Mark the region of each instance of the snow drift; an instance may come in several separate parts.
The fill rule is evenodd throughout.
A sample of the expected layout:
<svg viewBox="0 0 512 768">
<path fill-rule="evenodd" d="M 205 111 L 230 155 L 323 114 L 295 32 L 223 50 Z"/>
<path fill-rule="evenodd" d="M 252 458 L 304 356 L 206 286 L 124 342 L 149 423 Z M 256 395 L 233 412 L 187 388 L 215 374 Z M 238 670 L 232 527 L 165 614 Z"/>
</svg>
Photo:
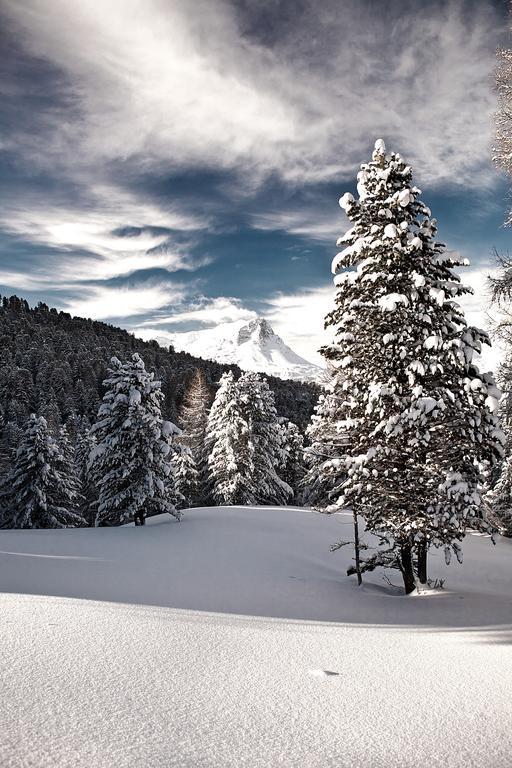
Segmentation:
<svg viewBox="0 0 512 768">
<path fill-rule="evenodd" d="M 442 555 L 432 557 L 432 575 L 448 579 L 447 588 L 421 597 L 400 597 L 375 573 L 360 591 L 344 574 L 351 552 L 329 553 L 331 542 L 351 536 L 349 515 L 326 516 L 295 508 L 222 508 L 189 510 L 181 524 L 163 516 L 150 519 L 146 528 L 0 531 L 0 569 L 2 624 L 2 765 L 127 767 L 180 766 L 365 766 L 465 766 L 495 768 L 509 765 L 512 611 L 510 592 L 511 541 L 501 540 L 495 548 L 486 537 L 469 537 L 465 543 L 465 565 L 446 568 Z"/>
</svg>

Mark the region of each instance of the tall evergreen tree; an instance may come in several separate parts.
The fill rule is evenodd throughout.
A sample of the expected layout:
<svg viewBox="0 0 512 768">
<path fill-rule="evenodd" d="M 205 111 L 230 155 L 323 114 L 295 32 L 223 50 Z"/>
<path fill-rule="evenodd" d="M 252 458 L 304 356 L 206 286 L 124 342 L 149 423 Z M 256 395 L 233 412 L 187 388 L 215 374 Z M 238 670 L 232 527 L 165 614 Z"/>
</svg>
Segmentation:
<svg viewBox="0 0 512 768">
<path fill-rule="evenodd" d="M 179 441 L 190 449 L 190 456 L 181 456 L 180 461 L 189 466 L 195 468 L 195 486 L 194 495 L 189 498 L 190 504 L 206 504 L 208 493 L 208 458 L 206 450 L 206 436 L 209 412 L 212 400 L 212 395 L 203 370 L 196 368 L 192 380 L 187 390 L 180 412 L 180 416 L 183 427 L 183 434 Z"/>
<path fill-rule="evenodd" d="M 96 489 L 90 459 L 91 453 L 96 445 L 96 441 L 89 428 L 82 426 L 82 429 L 78 432 L 74 454 L 74 469 L 78 484 L 80 496 L 80 512 L 86 523 L 89 527 L 94 527 L 96 514 Z"/>
<path fill-rule="evenodd" d="M 208 417 L 206 444 L 208 459 L 210 493 L 217 504 L 246 504 L 247 490 L 245 479 L 253 474 L 254 468 L 250 446 L 250 438 L 249 427 L 243 413 L 238 390 L 232 370 L 221 377 L 216 395 Z"/>
<path fill-rule="evenodd" d="M 104 383 L 106 392 L 98 412 L 98 418 L 91 431 L 97 443 L 91 454 L 90 465 L 97 486 L 98 498 L 95 525 L 115 525 L 132 520 L 142 526 L 147 515 L 167 512 L 179 519 L 179 514 L 172 503 L 173 483 L 171 467 L 172 440 L 179 431 L 173 424 L 162 420 L 161 407 L 163 396 L 160 384 L 146 368 L 139 354 L 135 352 L 129 360 L 123 363 L 117 358 L 112 358 L 108 376 Z"/>
<path fill-rule="evenodd" d="M 286 454 L 273 396 L 266 381 L 262 381 L 258 374 L 244 372 L 236 382 L 231 372 L 222 377 L 220 386 L 211 409 L 208 427 L 209 468 L 214 498 L 223 504 L 285 504 L 293 494 L 289 485 L 279 477 L 278 470 L 286 463 Z"/>
<path fill-rule="evenodd" d="M 487 472 L 501 457 L 503 438 L 496 415 L 498 392 L 490 375 L 480 373 L 473 357 L 489 339 L 484 332 L 468 326 L 456 298 L 468 292 L 452 268 L 463 264 L 446 253 L 444 246 L 435 240 L 437 227 L 429 209 L 419 200 L 420 190 L 412 184 L 412 170 L 397 153 L 387 153 L 383 141 L 378 140 L 370 163 L 362 165 L 358 177 L 358 201 L 348 192 L 339 200 L 353 227 L 337 242 L 344 247 L 333 261 L 336 288 L 335 309 L 326 317 L 326 326 L 334 330 L 335 342 L 322 350 L 344 372 L 335 385 L 331 416 L 340 431 L 348 430 L 349 440 L 347 460 L 337 470 L 341 491 L 337 502 L 364 516 L 367 528 L 388 541 L 408 593 L 415 588 L 414 560 L 420 581 L 426 581 L 426 557 L 429 546 L 443 547 L 448 562 L 453 551 L 461 559 L 461 542 L 468 527 L 482 526 L 481 486 Z"/>
<path fill-rule="evenodd" d="M 258 373 L 247 372 L 242 374 L 237 383 L 243 414 L 249 429 L 250 439 L 249 446 L 252 454 L 253 476 L 248 478 L 255 504 L 286 504 L 294 494 L 292 488 L 280 477 L 279 472 L 286 466 L 287 454 L 286 445 L 282 438 L 282 429 L 278 419 L 274 397 L 266 379 L 262 379 Z"/>
<path fill-rule="evenodd" d="M 287 501 L 298 504 L 302 501 L 303 495 L 303 482 L 305 474 L 304 445 L 304 438 L 297 425 L 290 421 L 281 418 L 279 421 L 282 433 L 283 459 L 282 465 L 279 469 L 279 475 L 288 485 L 292 490 L 293 494 Z"/>
<path fill-rule="evenodd" d="M 23 528 L 55 528 L 79 526 L 83 524 L 82 518 L 74 511 L 77 503 L 77 494 L 74 480 L 57 442 L 50 433 L 45 418 L 31 415 L 26 425 L 21 443 L 16 453 L 15 463 L 9 480 L 10 494 L 7 515 L 3 522 L 4 527 Z"/>
</svg>

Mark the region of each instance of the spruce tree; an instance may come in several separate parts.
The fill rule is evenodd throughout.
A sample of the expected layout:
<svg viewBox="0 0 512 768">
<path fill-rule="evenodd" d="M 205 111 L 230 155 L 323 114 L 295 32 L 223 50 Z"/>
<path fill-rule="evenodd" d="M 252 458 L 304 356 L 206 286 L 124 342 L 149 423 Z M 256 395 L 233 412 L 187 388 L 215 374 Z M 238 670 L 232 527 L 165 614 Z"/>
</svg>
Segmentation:
<svg viewBox="0 0 512 768">
<path fill-rule="evenodd" d="M 190 508 L 196 501 L 198 497 L 198 479 L 199 473 L 196 467 L 191 449 L 186 445 L 181 445 L 181 437 L 179 449 L 175 451 L 172 460 L 172 465 L 175 489 L 177 500 L 176 505 L 178 509 Z"/>
<path fill-rule="evenodd" d="M 502 535 L 508 537 L 512 537 L 512 457 L 509 453 L 506 457 L 503 462 L 498 480 L 493 488 L 486 496 L 487 517 L 490 522 L 498 531 Z"/>
<path fill-rule="evenodd" d="M 162 420 L 161 407 L 163 397 L 160 382 L 154 379 L 154 374 L 147 371 L 141 357 L 136 353 L 125 364 L 116 358 L 112 358 L 108 376 L 104 383 L 106 389 L 96 422 L 90 431 L 98 443 L 91 452 L 90 465 L 97 487 L 98 496 L 95 525 L 116 525 L 133 520 L 139 525 L 143 525 L 147 515 L 169 513 L 180 519 L 172 501 L 173 481 L 171 468 L 172 440 L 179 431 L 173 424 Z"/>
<path fill-rule="evenodd" d="M 216 395 L 210 411 L 207 426 L 206 446 L 208 456 L 209 482 L 210 492 L 216 503 L 229 505 L 249 503 L 252 499 L 247 483 L 247 478 L 253 476 L 254 468 L 249 427 L 244 415 L 237 385 L 232 370 L 221 377 Z"/>
<path fill-rule="evenodd" d="M 96 441 L 89 428 L 83 427 L 78 434 L 74 454 L 74 469 L 78 484 L 80 496 L 80 512 L 86 523 L 89 527 L 94 527 L 95 523 L 96 509 L 96 488 L 90 463 L 90 456 L 92 451 L 96 445 Z"/>
<path fill-rule="evenodd" d="M 333 370 L 330 380 L 319 397 L 306 432 L 308 444 L 305 448 L 304 455 L 306 471 L 302 484 L 304 488 L 303 501 L 309 506 L 328 511 L 331 505 L 335 505 L 341 491 L 341 483 L 345 480 L 344 475 L 340 473 L 339 468 L 347 451 L 347 432 L 343 424 L 338 423 L 332 416 L 338 411 L 338 396 L 336 392 L 341 388 L 341 380 Z"/>
<path fill-rule="evenodd" d="M 248 372 L 242 374 L 237 383 L 244 418 L 248 426 L 250 437 L 249 447 L 252 455 L 253 474 L 247 478 L 251 494 L 254 500 L 249 503 L 284 505 L 293 497 L 293 489 L 279 476 L 286 464 L 287 456 L 286 446 L 282 438 L 282 429 L 278 419 L 273 392 L 269 388 L 267 380 L 262 378 L 256 373 Z"/>
<path fill-rule="evenodd" d="M 77 494 L 74 478 L 57 442 L 50 433 L 45 419 L 32 414 L 26 425 L 21 443 L 16 453 L 14 465 L 9 481 L 10 493 L 7 518 L 4 522 L 5 527 L 20 528 L 55 528 L 81 526 L 84 520 L 75 512 Z"/>
<path fill-rule="evenodd" d="M 187 390 L 180 412 L 180 416 L 184 433 L 180 439 L 180 443 L 187 445 L 190 450 L 191 457 L 182 460 L 190 465 L 192 461 L 197 473 L 196 475 L 194 496 L 190 498 L 190 503 L 203 504 L 207 501 L 208 489 L 208 458 L 206 450 L 206 437 L 208 418 L 212 397 L 205 374 L 201 369 L 196 368 L 192 380 Z"/>
<path fill-rule="evenodd" d="M 302 500 L 303 496 L 303 482 L 305 474 L 304 445 L 304 438 L 297 425 L 292 422 L 282 418 L 279 421 L 281 427 L 283 452 L 284 456 L 282 465 L 279 469 L 279 475 L 289 486 L 294 494 L 287 500 L 291 503 L 299 504 Z"/>
<path fill-rule="evenodd" d="M 453 268 L 465 263 L 452 257 L 436 239 L 437 226 L 428 207 L 419 200 L 420 190 L 412 184 L 412 170 L 397 153 L 387 153 L 383 141 L 378 140 L 371 161 L 361 166 L 358 176 L 358 201 L 348 192 L 339 201 L 353 226 L 337 243 L 343 247 L 333 261 L 336 288 L 335 309 L 326 317 L 326 326 L 334 331 L 334 343 L 324 348 L 322 353 L 344 373 L 336 378 L 331 416 L 338 431 L 347 431 L 349 438 L 347 459 L 339 465 L 330 481 L 340 483 L 339 506 L 348 506 L 365 518 L 367 528 L 388 542 L 395 561 L 402 572 L 406 593 L 415 588 L 414 561 L 421 581 L 426 581 L 426 557 L 429 546 L 443 547 L 448 562 L 453 551 L 461 559 L 461 541 L 469 527 L 482 526 L 482 484 L 487 473 L 502 456 L 503 443 L 496 412 L 499 393 L 490 374 L 481 374 L 473 358 L 489 340 L 485 333 L 467 325 L 457 299 L 466 292 Z"/>
<path fill-rule="evenodd" d="M 279 476 L 278 471 L 287 462 L 281 426 L 278 420 L 273 394 L 265 381 L 257 374 L 244 372 L 236 382 L 231 372 L 222 377 L 219 389 L 211 410 L 208 425 L 208 439 L 210 480 L 215 500 L 224 504 L 285 504 L 293 494 L 292 488 Z"/>
</svg>

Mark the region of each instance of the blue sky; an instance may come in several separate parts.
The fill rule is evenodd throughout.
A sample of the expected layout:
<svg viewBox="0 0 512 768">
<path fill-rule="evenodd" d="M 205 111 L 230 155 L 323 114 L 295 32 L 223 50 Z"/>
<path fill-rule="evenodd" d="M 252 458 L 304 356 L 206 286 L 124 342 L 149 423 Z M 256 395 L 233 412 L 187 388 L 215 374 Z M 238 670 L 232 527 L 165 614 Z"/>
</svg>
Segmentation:
<svg viewBox="0 0 512 768">
<path fill-rule="evenodd" d="M 336 201 L 344 191 L 353 189 L 358 164 L 368 159 L 377 136 L 412 162 L 424 198 L 439 221 L 441 239 L 472 261 L 466 279 L 478 290 L 467 306 L 471 319 L 485 324 L 485 276 L 492 267 L 492 247 L 507 251 L 511 232 L 501 226 L 508 204 L 507 184 L 491 164 L 494 52 L 498 45 L 508 44 L 506 3 L 488 0 L 423 2 L 359 0 L 237 0 L 108 0 L 0 0 L 2 71 L 0 170 L 3 180 L 0 207 L 0 291 L 135 329 L 183 331 L 263 314 L 295 349 L 312 360 L 322 339 L 322 320 L 333 298 L 330 263 L 346 223 Z"/>
</svg>

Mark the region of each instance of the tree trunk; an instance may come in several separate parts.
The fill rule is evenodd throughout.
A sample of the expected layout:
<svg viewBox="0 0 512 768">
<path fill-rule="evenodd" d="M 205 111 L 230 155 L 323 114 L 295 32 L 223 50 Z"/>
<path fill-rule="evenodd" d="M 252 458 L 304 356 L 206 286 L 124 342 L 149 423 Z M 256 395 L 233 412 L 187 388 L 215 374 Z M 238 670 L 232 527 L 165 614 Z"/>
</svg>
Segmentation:
<svg viewBox="0 0 512 768">
<path fill-rule="evenodd" d="M 405 593 L 406 595 L 412 593 L 416 587 L 413 564 L 412 549 L 410 544 L 405 544 L 401 546 L 400 555 L 400 569 L 402 573 L 404 583 Z"/>
<path fill-rule="evenodd" d="M 418 564 L 417 568 L 418 578 L 421 584 L 427 584 L 427 549 L 426 542 L 422 542 L 418 547 Z"/>
<path fill-rule="evenodd" d="M 358 585 L 361 586 L 362 582 L 362 578 L 360 564 L 359 528 L 358 523 L 358 519 L 357 512 L 353 511 L 354 537 L 355 563 L 355 568 L 357 576 Z"/>
</svg>

